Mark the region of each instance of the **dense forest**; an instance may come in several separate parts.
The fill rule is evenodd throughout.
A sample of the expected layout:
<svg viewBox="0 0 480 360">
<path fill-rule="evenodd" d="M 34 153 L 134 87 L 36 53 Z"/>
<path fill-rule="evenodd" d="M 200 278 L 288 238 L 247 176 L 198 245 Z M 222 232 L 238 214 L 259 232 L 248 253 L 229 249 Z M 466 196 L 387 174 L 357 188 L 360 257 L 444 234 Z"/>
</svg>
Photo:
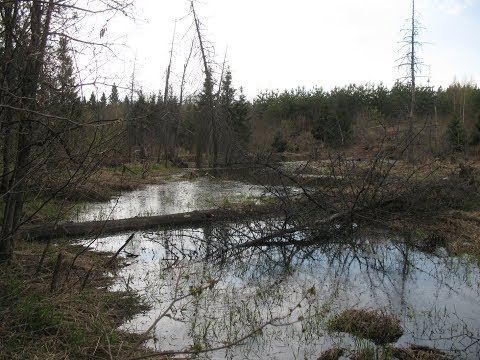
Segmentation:
<svg viewBox="0 0 480 360">
<path fill-rule="evenodd" d="M 78 99 L 82 110 L 77 116 L 84 121 L 95 116 L 104 121 L 117 118 L 122 118 L 118 125 L 124 129 L 122 153 L 117 151 L 110 161 L 127 161 L 133 159 L 149 159 L 173 161 L 180 155 L 190 159 L 193 155 L 200 167 L 203 158 L 211 158 L 211 150 L 205 140 L 216 136 L 222 140 L 218 147 L 219 159 L 218 164 L 229 165 L 246 160 L 245 155 L 261 152 L 289 152 L 312 156 L 318 148 L 343 149 L 347 151 L 353 147 L 372 144 L 386 133 L 391 146 L 400 144 L 405 135 L 406 123 L 410 109 L 410 86 L 398 82 L 389 89 L 383 85 L 351 85 L 326 91 L 320 87 L 310 90 L 300 88 L 284 92 L 272 91 L 263 92 L 250 101 L 232 85 L 232 75 L 228 70 L 215 95 L 215 107 L 216 135 L 210 129 L 201 129 L 205 111 L 205 97 L 203 93 L 181 102 L 174 95 L 165 100 L 161 93 L 146 95 L 141 92 L 122 101 L 118 100 L 118 90 L 114 84 L 108 97 L 104 92 L 99 99 L 92 93 L 88 101 Z M 417 146 L 421 151 L 419 156 L 444 156 L 453 152 L 460 152 L 480 143 L 480 89 L 475 85 L 454 83 L 447 88 L 417 87 L 417 120 L 415 126 L 418 135 Z"/>
</svg>

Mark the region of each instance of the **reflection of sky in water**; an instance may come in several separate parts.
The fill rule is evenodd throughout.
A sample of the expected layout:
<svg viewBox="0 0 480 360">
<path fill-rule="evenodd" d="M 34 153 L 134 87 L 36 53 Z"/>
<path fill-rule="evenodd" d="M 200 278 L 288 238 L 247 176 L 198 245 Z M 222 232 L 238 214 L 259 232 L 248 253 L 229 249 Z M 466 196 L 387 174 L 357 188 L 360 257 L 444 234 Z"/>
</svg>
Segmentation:
<svg viewBox="0 0 480 360">
<path fill-rule="evenodd" d="M 178 213 L 206 209 L 221 205 L 227 201 L 232 202 L 244 200 L 249 197 L 259 197 L 264 195 L 264 188 L 234 181 L 225 181 L 206 178 L 201 178 L 193 180 L 170 182 L 166 184 L 148 185 L 141 189 L 118 196 L 106 203 L 86 204 L 84 209 L 71 220 L 80 221 L 99 220 L 128 218 L 138 216 L 142 216 Z"/>
<path fill-rule="evenodd" d="M 182 349 L 202 340 L 205 332 L 210 340 L 210 346 L 218 345 L 217 341 L 231 341 L 234 334 L 244 334 L 259 324 L 289 311 L 300 300 L 307 289 L 315 286 L 315 296 L 309 296 L 293 314 L 281 322 L 297 320 L 300 315 L 306 319 L 289 326 L 264 328 L 262 334 L 231 351 L 222 351 L 202 356 L 214 358 L 268 359 L 317 358 L 321 352 L 334 344 L 354 346 L 352 339 L 344 334 L 327 334 L 323 329 L 324 321 L 333 314 L 350 307 L 385 309 L 398 315 L 406 332 L 399 340 L 400 344 L 412 343 L 445 349 L 462 350 L 472 343 L 471 337 L 463 335 L 470 332 L 473 337 L 480 337 L 480 309 L 479 268 L 465 260 L 448 257 L 442 249 L 437 249 L 435 255 L 416 251 L 393 239 L 379 242 L 377 238 L 387 238 L 382 234 L 361 236 L 352 243 L 331 243 L 305 248 L 283 247 L 241 250 L 222 253 L 222 243 L 233 230 L 226 228 L 138 233 L 125 250 L 139 256 L 120 272 L 121 279 L 115 287 L 119 289 L 131 288 L 139 291 L 154 308 L 146 314 L 140 315 L 123 326 L 126 330 L 141 331 L 149 327 L 155 318 L 167 308 L 174 296 L 177 280 L 181 284 L 176 297 L 189 292 L 189 286 L 207 285 L 210 278 L 219 281 L 212 290 L 207 289 L 195 297 L 190 296 L 175 305 L 169 315 L 158 323 L 155 332 L 157 339 L 149 344 L 161 350 Z M 114 251 L 122 245 L 129 234 L 104 237 L 95 244 L 95 249 Z M 478 343 L 458 356 L 467 359 L 477 359 L 477 353 L 480 349 Z M 171 259 L 178 259 L 174 267 Z M 206 254 L 212 255 L 205 261 Z"/>
</svg>

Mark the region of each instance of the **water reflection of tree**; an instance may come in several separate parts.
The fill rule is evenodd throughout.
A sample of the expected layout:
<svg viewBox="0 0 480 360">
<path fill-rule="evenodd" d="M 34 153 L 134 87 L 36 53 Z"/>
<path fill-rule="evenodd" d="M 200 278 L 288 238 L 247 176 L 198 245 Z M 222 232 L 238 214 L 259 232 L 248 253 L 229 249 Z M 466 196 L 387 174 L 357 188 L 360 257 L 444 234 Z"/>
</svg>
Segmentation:
<svg viewBox="0 0 480 360">
<path fill-rule="evenodd" d="M 325 237 L 323 241 L 318 241 L 318 233 L 312 234 L 305 231 L 289 233 L 285 236 L 270 240 L 269 246 L 257 244 L 253 241 L 280 229 L 289 228 L 283 223 L 259 221 L 241 225 L 226 225 L 206 228 L 190 237 L 189 241 L 195 243 L 195 259 L 202 263 L 203 276 L 215 277 L 222 285 L 223 297 L 230 290 L 230 298 L 224 298 L 224 308 L 238 313 L 249 311 L 251 316 L 256 316 L 259 323 L 265 323 L 277 314 L 265 312 L 265 308 L 287 306 L 291 301 L 292 291 L 304 291 L 311 286 L 322 292 L 322 281 L 330 284 L 329 294 L 324 295 L 320 301 L 311 301 L 301 313 L 313 316 L 326 316 L 325 312 L 318 309 L 328 303 L 340 308 L 344 306 L 364 306 L 364 298 L 370 298 L 370 305 L 375 304 L 395 312 L 404 319 L 408 317 L 412 332 L 423 328 L 423 332 L 430 331 L 429 342 L 440 343 L 445 329 L 438 331 L 436 323 L 443 320 L 439 318 L 425 319 L 425 314 L 411 314 L 415 307 L 409 294 L 411 285 L 423 274 L 436 283 L 439 288 L 454 292 L 460 266 L 441 251 L 427 253 L 418 251 L 416 246 L 385 232 L 368 233 L 358 230 L 352 232 L 346 237 Z M 195 342 L 202 336 L 205 341 L 204 346 L 213 346 L 223 335 L 229 338 L 226 323 L 220 318 L 229 312 L 222 313 L 215 308 L 214 302 L 220 293 L 215 291 L 195 303 L 192 320 L 191 335 Z M 460 319 L 454 325 L 449 317 L 456 315 L 444 313 L 443 324 L 465 341 L 465 348 L 475 342 L 478 330 L 472 330 Z M 215 313 L 218 328 L 213 338 L 207 340 L 205 320 L 212 321 L 211 313 Z M 242 291 L 252 292 L 248 299 L 248 306 L 243 308 L 236 306 L 234 299 L 245 295 Z M 362 294 L 352 294 L 349 299 L 339 298 L 347 296 L 349 286 L 354 289 L 359 285 L 352 282 L 358 281 L 365 285 Z M 305 325 L 310 330 L 299 337 L 305 339 L 319 330 Z M 193 255 L 177 251 L 175 255 L 179 258 Z M 252 246 L 243 246 L 246 238 Z M 453 341 L 442 341 L 452 347 Z M 317 237 L 315 241 L 308 240 L 313 236 Z M 292 286 L 293 282 L 298 282 L 297 286 Z M 305 324 L 312 319 L 304 319 Z M 236 321 L 251 319 L 247 317 Z M 313 323 L 320 323 L 317 318 Z M 202 335 L 197 331 L 202 328 Z"/>
</svg>

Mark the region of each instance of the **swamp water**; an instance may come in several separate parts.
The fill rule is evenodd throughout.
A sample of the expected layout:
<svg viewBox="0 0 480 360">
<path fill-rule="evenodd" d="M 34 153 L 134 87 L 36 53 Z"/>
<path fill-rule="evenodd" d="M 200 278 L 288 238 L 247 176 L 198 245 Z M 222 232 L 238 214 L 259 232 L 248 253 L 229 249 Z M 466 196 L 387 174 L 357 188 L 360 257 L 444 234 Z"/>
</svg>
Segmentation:
<svg viewBox="0 0 480 360">
<path fill-rule="evenodd" d="M 141 333 L 153 326 L 154 338 L 146 344 L 158 350 L 185 350 L 200 351 L 196 358 L 231 359 L 316 359 L 324 350 L 336 346 L 353 350 L 374 344 L 345 333 L 331 333 L 326 330 L 328 319 L 346 309 L 381 309 L 400 318 L 404 334 L 395 345 L 417 344 L 433 347 L 447 352 L 453 357 L 463 359 L 477 359 L 480 352 L 480 287 L 479 266 L 465 258 L 452 258 L 441 247 L 427 253 L 406 245 L 402 238 L 388 233 L 358 230 L 349 238 L 303 247 L 293 245 L 272 247 L 241 247 L 237 245 L 267 235 L 282 224 L 260 221 L 241 224 L 227 224 L 195 229 L 138 232 L 125 249 L 128 265 L 120 270 L 114 290 L 137 291 L 151 307 L 150 311 L 139 315 L 122 326 L 125 330 Z M 179 212 L 211 207 L 211 200 L 223 200 L 230 194 L 261 196 L 262 189 L 238 183 L 202 179 L 148 187 L 125 195 L 114 203 L 125 205 L 120 210 L 112 209 L 112 203 L 104 204 L 104 208 L 120 217 L 135 216 L 134 212 L 145 210 L 160 213 L 169 209 Z M 129 234 L 125 233 L 99 238 L 92 247 L 100 251 L 115 251 L 123 245 Z M 103 206 L 97 204 L 92 212 L 83 214 L 85 220 L 95 218 Z M 201 353 L 206 348 L 218 348 L 217 351 Z M 208 204 L 203 203 L 194 199 L 210 199 Z M 172 200 L 164 203 L 163 195 Z M 186 209 L 177 204 L 189 204 Z M 133 200 L 130 208 L 127 199 Z M 174 188 L 179 194 L 171 194 Z"/>
<path fill-rule="evenodd" d="M 231 203 L 249 201 L 257 202 L 267 195 L 263 187 L 249 185 L 236 181 L 225 181 L 206 178 L 199 178 L 194 180 L 182 180 L 156 185 L 148 185 L 136 191 L 128 192 L 113 198 L 109 202 L 101 203 L 86 204 L 71 220 L 76 221 L 86 221 L 129 218 L 137 216 L 145 216 L 170 214 L 210 209 Z"/>
</svg>

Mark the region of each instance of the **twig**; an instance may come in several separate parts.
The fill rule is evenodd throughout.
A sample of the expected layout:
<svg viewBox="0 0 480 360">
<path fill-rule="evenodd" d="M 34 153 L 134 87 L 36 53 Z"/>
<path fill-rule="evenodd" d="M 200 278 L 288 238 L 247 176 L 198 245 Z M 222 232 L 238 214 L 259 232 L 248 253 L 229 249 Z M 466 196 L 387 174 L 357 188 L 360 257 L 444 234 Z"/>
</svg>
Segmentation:
<svg viewBox="0 0 480 360">
<path fill-rule="evenodd" d="M 122 250 L 126 247 L 133 238 L 135 234 L 136 233 L 132 233 L 129 237 L 125 242 L 117 251 L 104 265 L 107 266 L 111 264 L 117 257 Z"/>
</svg>

